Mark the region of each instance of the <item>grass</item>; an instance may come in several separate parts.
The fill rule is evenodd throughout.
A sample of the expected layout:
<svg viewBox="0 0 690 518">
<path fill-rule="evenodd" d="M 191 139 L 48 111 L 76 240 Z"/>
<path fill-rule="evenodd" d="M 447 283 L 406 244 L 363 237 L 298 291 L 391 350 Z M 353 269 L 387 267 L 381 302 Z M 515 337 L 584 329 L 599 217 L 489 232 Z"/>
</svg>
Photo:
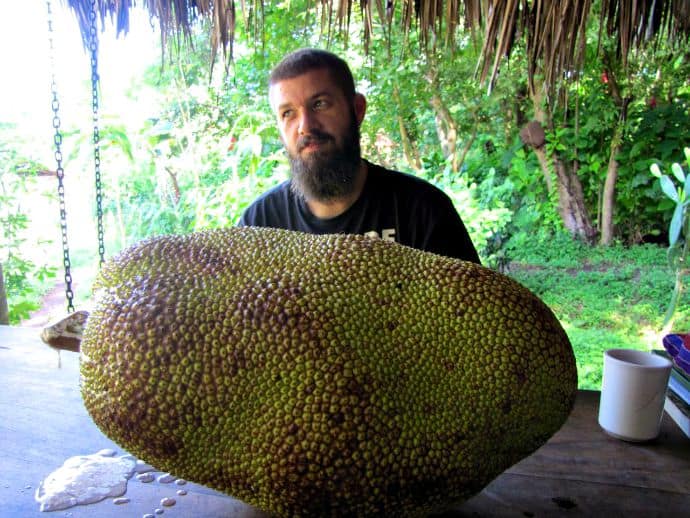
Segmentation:
<svg viewBox="0 0 690 518">
<path fill-rule="evenodd" d="M 552 309 L 561 322 L 573 345 L 578 367 L 580 388 L 600 389 L 603 352 L 610 348 L 630 348 L 640 350 L 649 350 L 662 347 L 661 339 L 665 333 L 663 321 L 674 285 L 674 278 L 666 259 L 666 249 L 655 245 L 597 247 L 591 248 L 572 241 L 567 236 L 554 238 L 546 243 L 524 244 L 511 251 L 511 262 L 508 274 L 532 290 Z M 690 331 L 690 297 L 687 289 L 676 309 L 672 331 Z"/>
</svg>

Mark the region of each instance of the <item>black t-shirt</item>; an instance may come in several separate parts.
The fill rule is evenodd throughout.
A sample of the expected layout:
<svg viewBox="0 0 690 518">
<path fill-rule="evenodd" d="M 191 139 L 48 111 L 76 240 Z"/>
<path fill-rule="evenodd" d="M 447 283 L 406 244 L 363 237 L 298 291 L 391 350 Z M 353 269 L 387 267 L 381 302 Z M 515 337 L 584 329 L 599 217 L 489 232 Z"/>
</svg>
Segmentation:
<svg viewBox="0 0 690 518">
<path fill-rule="evenodd" d="M 358 200 L 344 214 L 328 219 L 318 218 L 311 213 L 303 199 L 291 190 L 289 180 L 266 192 L 248 207 L 238 223 L 243 226 L 257 226 L 279 228 L 317 234 L 361 234 L 375 236 L 415 248 L 443 255 L 480 263 L 476 250 L 462 221 L 448 196 L 438 188 L 419 178 L 368 163 L 368 173 L 364 188 Z"/>
</svg>

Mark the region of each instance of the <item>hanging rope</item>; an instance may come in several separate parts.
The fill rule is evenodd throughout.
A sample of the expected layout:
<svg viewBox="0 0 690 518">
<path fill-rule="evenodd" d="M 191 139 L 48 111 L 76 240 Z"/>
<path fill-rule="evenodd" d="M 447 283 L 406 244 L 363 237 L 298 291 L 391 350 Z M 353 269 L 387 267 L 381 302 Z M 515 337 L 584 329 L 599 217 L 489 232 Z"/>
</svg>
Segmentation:
<svg viewBox="0 0 690 518">
<path fill-rule="evenodd" d="M 90 15 L 90 38 L 92 97 L 94 160 L 95 176 L 96 204 L 97 228 L 99 261 L 99 265 L 102 266 L 105 260 L 104 231 L 103 222 L 102 199 L 102 189 L 100 165 L 100 139 L 98 114 L 99 110 L 99 103 L 98 88 L 99 84 L 98 63 L 98 45 L 96 0 L 92 0 Z"/>
<path fill-rule="evenodd" d="M 55 64 L 53 38 L 52 15 L 50 0 L 47 0 L 48 25 L 50 58 L 52 102 L 54 137 L 54 144 L 55 148 L 54 155 L 56 163 L 56 174 L 58 181 L 58 193 L 63 255 L 64 277 L 66 289 L 67 309 L 68 314 L 74 312 L 71 267 L 67 236 L 66 213 L 64 182 L 64 168 L 62 164 L 63 157 L 61 149 L 62 143 L 62 134 L 60 130 L 59 103 L 55 73 Z"/>
</svg>

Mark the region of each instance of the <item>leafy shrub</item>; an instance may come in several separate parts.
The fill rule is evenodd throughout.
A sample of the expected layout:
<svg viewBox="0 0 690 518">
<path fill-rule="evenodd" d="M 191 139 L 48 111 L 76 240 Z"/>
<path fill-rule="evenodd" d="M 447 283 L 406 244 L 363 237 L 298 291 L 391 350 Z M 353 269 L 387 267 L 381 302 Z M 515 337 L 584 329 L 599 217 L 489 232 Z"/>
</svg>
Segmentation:
<svg viewBox="0 0 690 518">
<path fill-rule="evenodd" d="M 27 244 L 29 230 L 31 222 L 25 205 L 27 192 L 36 188 L 34 175 L 34 171 L 44 168 L 24 157 L 20 149 L 20 144 L 5 136 L 4 131 L 0 135 L 0 192 L 0 257 L 9 309 L 9 323 L 16 324 L 28 317 L 32 311 L 38 309 L 40 296 L 46 288 L 48 281 L 54 280 L 56 269 L 30 255 L 31 250 L 35 250 L 38 243 Z M 2 130 L 11 129 L 3 126 Z"/>
</svg>

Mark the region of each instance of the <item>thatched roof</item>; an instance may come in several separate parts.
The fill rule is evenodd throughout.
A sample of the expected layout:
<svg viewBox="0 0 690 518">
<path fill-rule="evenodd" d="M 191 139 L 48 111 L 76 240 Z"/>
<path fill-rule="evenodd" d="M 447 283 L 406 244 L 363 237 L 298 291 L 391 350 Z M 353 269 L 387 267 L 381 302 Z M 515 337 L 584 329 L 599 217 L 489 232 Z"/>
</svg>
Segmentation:
<svg viewBox="0 0 690 518">
<path fill-rule="evenodd" d="M 452 43 L 459 30 L 469 30 L 483 41 L 479 70 L 481 78 L 493 84 L 503 58 L 509 57 L 515 43 L 524 37 L 529 58 L 529 73 L 530 79 L 539 71 L 551 85 L 566 72 L 578 68 L 582 61 L 587 21 L 592 12 L 593 0 L 361 0 L 322 0 L 312 3 L 312 9 L 321 9 L 330 28 L 337 31 L 348 27 L 352 9 L 361 9 L 368 29 L 365 33 L 368 40 L 375 18 L 390 30 L 419 30 L 422 41 L 428 44 L 439 42 Z M 690 35 L 690 0 L 601 0 L 600 31 L 608 34 L 620 41 L 619 56 L 624 64 L 633 50 L 662 38 L 672 42 L 687 43 Z M 170 36 L 188 38 L 195 20 L 205 19 L 211 23 L 212 49 L 231 55 L 236 25 L 251 23 L 260 27 L 264 6 L 270 4 L 271 0 L 142 0 L 138 3 L 150 12 L 151 17 L 159 21 L 164 46 Z M 128 31 L 130 5 L 137 5 L 136 0 L 94 0 L 101 22 L 109 17 L 114 20 L 119 31 Z M 89 37 L 93 0 L 66 0 L 77 14 L 83 34 Z M 403 21 L 402 25 L 392 23 L 394 12 L 399 12 Z M 323 17 L 313 17 L 320 24 Z"/>
</svg>

